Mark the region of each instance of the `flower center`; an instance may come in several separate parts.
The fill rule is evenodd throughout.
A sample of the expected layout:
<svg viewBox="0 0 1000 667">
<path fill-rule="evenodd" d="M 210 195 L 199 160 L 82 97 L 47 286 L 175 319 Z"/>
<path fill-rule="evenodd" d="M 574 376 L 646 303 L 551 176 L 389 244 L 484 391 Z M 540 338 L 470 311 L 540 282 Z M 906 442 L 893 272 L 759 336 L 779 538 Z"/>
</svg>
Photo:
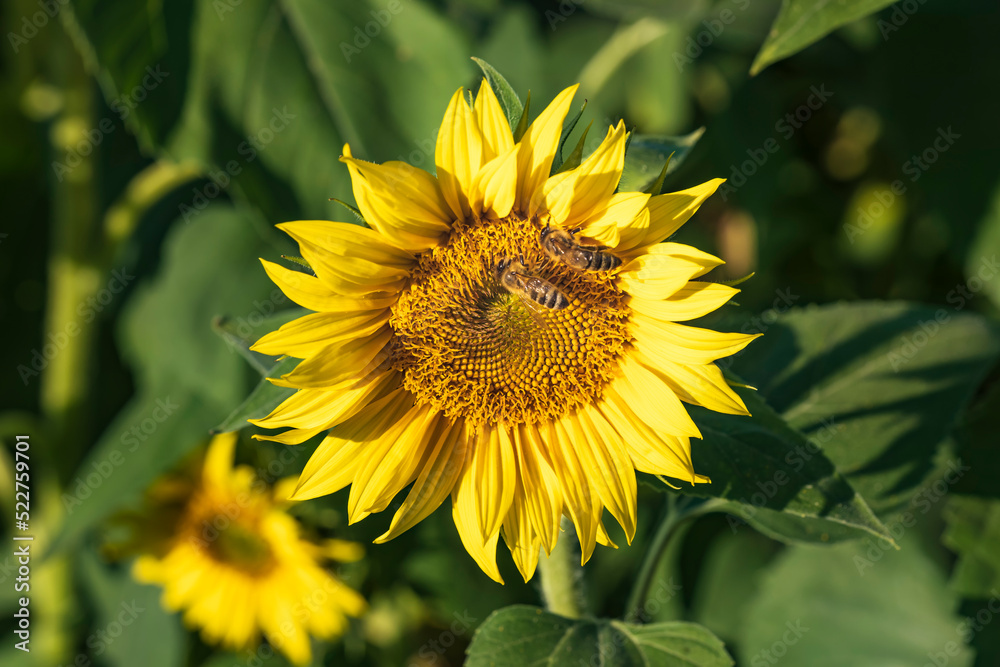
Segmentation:
<svg viewBox="0 0 1000 667">
<path fill-rule="evenodd" d="M 453 418 L 463 418 L 473 423 L 532 423 L 554 418 L 598 397 L 611 376 L 626 339 L 627 305 L 608 273 L 575 270 L 548 257 L 539 244 L 539 226 L 514 214 L 498 221 L 457 221 L 447 243 L 421 256 L 410 284 L 393 307 L 390 323 L 395 331 L 393 365 L 404 374 L 403 385 L 421 402 L 431 404 Z M 504 262 L 513 260 L 515 280 L 502 280 Z M 556 289 L 566 300 L 546 296 Z M 524 267 L 516 263 L 523 254 Z"/>
<path fill-rule="evenodd" d="M 242 570 L 252 573 L 260 573 L 269 569 L 273 563 L 273 557 L 271 547 L 263 538 L 250 528 L 234 523 L 226 529 L 220 532 L 219 538 L 210 544 L 210 550 L 216 558 Z"/>
</svg>

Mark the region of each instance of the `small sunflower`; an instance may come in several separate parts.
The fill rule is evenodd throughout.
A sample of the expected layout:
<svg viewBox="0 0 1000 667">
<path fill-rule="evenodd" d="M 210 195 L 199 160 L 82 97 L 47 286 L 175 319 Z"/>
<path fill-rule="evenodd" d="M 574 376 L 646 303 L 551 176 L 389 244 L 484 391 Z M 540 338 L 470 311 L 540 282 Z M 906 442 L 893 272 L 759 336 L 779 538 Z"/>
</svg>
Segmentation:
<svg viewBox="0 0 1000 667">
<path fill-rule="evenodd" d="M 632 541 L 636 524 L 636 470 L 695 483 L 710 481 L 694 472 L 689 439 L 701 435 L 681 401 L 728 413 L 749 414 L 713 361 L 741 350 L 755 337 L 679 325 L 721 307 L 739 290 L 725 285 L 693 280 L 724 262 L 686 245 L 665 242 L 723 182 L 722 178 L 670 195 L 616 192 L 623 168 L 627 134 L 623 122 L 609 129 L 601 145 L 576 168 L 550 173 L 576 85 L 560 93 L 516 141 L 492 88 L 484 81 L 472 104 L 460 88 L 448 104 L 436 143 L 436 176 L 402 162 L 370 163 L 355 158 L 343 147 L 358 209 L 370 228 L 340 222 L 300 221 L 278 225 L 297 242 L 315 276 L 261 260 L 270 278 L 294 301 L 312 312 L 259 339 L 254 351 L 302 359 L 293 371 L 272 382 L 298 391 L 255 425 L 285 432 L 257 437 L 292 445 L 329 430 L 303 471 L 293 497 L 306 500 L 351 486 L 348 517 L 352 523 L 385 509 L 399 492 L 412 485 L 379 544 L 416 525 L 451 495 L 454 520 L 466 549 L 489 576 L 500 583 L 495 547 L 502 534 L 525 581 L 533 575 L 541 547 L 551 554 L 564 513 L 574 522 L 586 563 L 597 544 L 612 544 L 600 518 L 606 507 Z"/>
<path fill-rule="evenodd" d="M 183 611 L 186 624 L 200 629 L 205 641 L 234 651 L 251 648 L 259 642 L 261 632 L 296 665 L 311 662 L 310 635 L 327 640 L 343 634 L 348 624 L 347 616 L 359 616 L 367 606 L 362 597 L 320 566 L 324 560 L 355 561 L 363 555 L 359 544 L 335 540 L 318 543 L 303 538 L 298 522 L 283 510 L 292 480 L 277 485 L 269 491 L 248 466 L 232 467 L 236 434 L 218 435 L 211 443 L 203 467 L 194 479 L 177 476 L 167 477 L 151 490 L 150 496 L 168 518 L 169 538 L 150 541 L 153 552 L 138 557 L 132 572 L 138 581 L 164 587 L 162 605 L 170 611 Z"/>
</svg>

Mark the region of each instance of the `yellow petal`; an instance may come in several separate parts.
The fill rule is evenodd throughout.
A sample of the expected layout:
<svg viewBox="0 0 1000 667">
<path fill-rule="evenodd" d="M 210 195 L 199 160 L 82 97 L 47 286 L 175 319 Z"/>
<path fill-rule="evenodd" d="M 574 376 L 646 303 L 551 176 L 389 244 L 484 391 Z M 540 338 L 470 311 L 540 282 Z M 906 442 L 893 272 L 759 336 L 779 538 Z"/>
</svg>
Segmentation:
<svg viewBox="0 0 1000 667">
<path fill-rule="evenodd" d="M 272 356 L 285 355 L 302 359 L 317 354 L 325 347 L 334 342 L 372 335 L 387 322 L 392 311 L 386 309 L 362 311 L 353 313 L 335 313 L 325 312 L 309 314 L 291 321 L 281 326 L 278 330 L 267 333 L 249 348 L 253 351 Z"/>
<path fill-rule="evenodd" d="M 475 113 L 481 132 L 483 144 L 483 162 L 488 162 L 498 156 L 506 153 L 515 147 L 510 126 L 505 114 L 498 101 L 492 88 L 484 77 L 475 101 Z"/>
<path fill-rule="evenodd" d="M 470 489 L 476 482 L 472 470 L 472 460 L 475 449 L 468 447 L 461 477 L 452 494 L 453 509 L 452 507 L 453 519 L 464 547 L 484 572 L 497 583 L 504 584 L 496 563 L 496 547 L 500 531 L 488 537 L 484 545 L 479 525 L 478 514 L 474 501 L 474 492 Z M 470 437 L 477 438 L 476 434 Z"/>
<path fill-rule="evenodd" d="M 437 139 L 435 158 L 437 175 L 441 191 L 456 219 L 467 219 L 470 211 L 468 195 L 471 189 L 473 179 L 482 165 L 482 138 L 477 120 L 466 102 L 463 88 L 459 88 L 452 97 L 441 124 Z"/>
<path fill-rule="evenodd" d="M 292 372 L 281 376 L 282 383 L 274 382 L 280 386 L 290 386 L 298 388 L 329 388 L 352 378 L 360 379 L 365 376 L 361 373 L 375 360 L 387 358 L 388 354 L 386 347 L 393 335 L 392 329 L 386 324 L 372 335 L 343 342 L 336 342 L 329 345 L 316 355 L 301 362 Z"/>
<path fill-rule="evenodd" d="M 653 429 L 666 433 L 700 438 L 701 434 L 677 396 L 663 380 L 637 362 L 632 355 L 628 354 L 622 360 L 619 367 L 622 374 L 611 383 L 611 388 L 626 401 L 636 415 Z"/>
<path fill-rule="evenodd" d="M 364 451 L 368 443 L 377 440 L 413 406 L 412 394 L 402 389 L 397 389 L 381 399 L 370 404 L 351 418 L 339 425 L 322 441 L 306 464 L 300 476 L 299 483 L 291 499 L 304 500 L 336 492 L 351 483 L 359 466 L 364 463 Z"/>
<path fill-rule="evenodd" d="M 741 290 L 719 283 L 691 281 L 665 299 L 659 300 L 651 300 L 633 296 L 628 299 L 629 308 L 649 318 L 658 320 L 675 322 L 696 319 L 716 310 L 730 301 Z"/>
<path fill-rule="evenodd" d="M 348 165 L 356 201 L 363 216 L 370 226 L 406 250 L 418 252 L 438 245 L 442 234 L 447 232 L 454 217 L 440 189 L 437 179 L 425 171 L 400 161 L 388 162 L 380 165 L 351 158 L 349 147 L 345 145 L 342 160 Z"/>
<path fill-rule="evenodd" d="M 642 421 L 632 410 L 628 403 L 609 387 L 597 407 L 615 429 L 621 434 L 632 463 L 636 470 L 647 473 L 665 475 L 694 483 L 695 478 L 690 449 L 690 440 L 683 436 L 673 436 L 655 431 Z"/>
<path fill-rule="evenodd" d="M 643 240 L 639 245 L 649 245 L 659 243 L 677 231 L 684 223 L 688 221 L 706 199 L 713 194 L 725 180 L 717 178 L 697 186 L 678 192 L 659 195 L 651 198 L 648 204 L 650 212 L 650 221 L 649 228 Z"/>
<path fill-rule="evenodd" d="M 682 401 L 702 406 L 715 411 L 728 414 L 750 415 L 742 400 L 727 383 L 720 369 L 713 364 L 689 365 L 676 363 L 666 357 L 658 350 L 647 351 L 644 346 L 636 346 L 640 362 L 664 381 Z"/>
<path fill-rule="evenodd" d="M 619 434 L 596 408 L 589 404 L 578 410 L 576 420 L 580 428 L 587 436 L 578 442 L 578 449 L 585 468 L 592 470 L 591 480 L 603 503 L 625 531 L 627 541 L 631 544 L 636 528 L 636 496 L 637 492 L 634 468 Z"/>
<path fill-rule="evenodd" d="M 721 259 L 686 245 L 671 243 L 663 243 L 648 248 L 641 254 L 623 265 L 619 274 L 621 288 L 631 295 L 653 300 L 667 298 L 686 285 L 688 281 L 703 274 L 724 263 Z"/>
<path fill-rule="evenodd" d="M 344 296 L 333 291 L 328 285 L 318 278 L 299 271 L 294 271 L 261 258 L 261 262 L 270 278 L 286 296 L 299 305 L 314 311 L 347 312 L 388 308 L 398 300 L 398 293 L 388 293 L 374 292 L 369 294 L 353 296 Z"/>
<path fill-rule="evenodd" d="M 238 437 L 238 432 L 216 434 L 211 440 L 206 454 L 203 466 L 203 474 L 206 479 L 217 485 L 226 484 L 232 472 L 235 449 Z"/>
<path fill-rule="evenodd" d="M 469 471 L 462 477 L 465 484 L 458 489 L 460 502 L 471 494 L 471 503 L 474 508 L 481 543 L 499 531 L 513 498 L 517 470 L 513 445 L 508 431 L 502 424 L 490 427 L 485 427 L 480 431 L 474 444 Z"/>
<path fill-rule="evenodd" d="M 453 490 L 461 474 L 466 455 L 466 449 L 470 447 L 463 422 L 446 423 L 441 433 L 436 435 L 435 443 L 423 465 L 420 473 L 403 503 L 394 516 L 388 531 L 375 540 L 375 543 L 384 543 L 411 528 L 428 516 L 444 501 Z"/>
<path fill-rule="evenodd" d="M 399 491 L 414 479 L 425 453 L 425 449 L 440 416 L 439 411 L 427 404 L 415 406 L 393 427 L 367 449 L 364 463 L 360 466 L 350 493 L 348 507 L 350 523 L 354 523 L 372 513 L 383 511 Z"/>
<path fill-rule="evenodd" d="M 322 547 L 323 554 L 326 558 L 340 562 L 355 562 L 364 558 L 364 547 L 356 542 L 334 539 L 328 539 L 323 542 Z"/>
<path fill-rule="evenodd" d="M 391 239 L 374 230 L 354 224 L 321 220 L 301 220 L 276 225 L 299 242 L 306 242 L 324 249 L 334 255 L 345 257 L 354 257 L 382 265 L 409 269 L 415 262 L 414 255 L 394 245 Z"/>
<path fill-rule="evenodd" d="M 552 423 L 549 447 L 554 467 L 560 471 L 559 480 L 565 507 L 576 528 L 582 552 L 581 565 L 588 561 L 596 545 L 596 536 L 602 510 L 601 500 L 591 487 L 589 480 L 589 471 L 584 468 L 576 451 L 576 443 L 586 436 L 573 424 L 565 419 L 560 419 Z"/>
<path fill-rule="evenodd" d="M 537 210 L 529 205 L 529 215 L 547 211 L 554 223 L 565 228 L 573 228 L 595 216 L 606 207 L 618 184 L 624 164 L 625 145 L 627 134 L 624 123 L 620 121 L 618 126 L 610 129 L 605 139 L 593 153 L 576 168 L 550 177 L 543 186 L 543 198 Z"/>
<path fill-rule="evenodd" d="M 542 197 L 542 187 L 549 177 L 553 160 L 561 134 L 563 122 L 579 84 L 577 84 L 562 91 L 536 119 L 527 129 L 518 146 L 518 198 L 516 206 L 521 212 L 527 212 L 531 206 L 536 211 Z"/>
<path fill-rule="evenodd" d="M 514 501 L 504 521 L 501 533 L 510 550 L 514 561 L 525 582 L 529 581 L 533 575 L 537 565 L 541 546 L 540 540 L 533 530 L 527 513 L 526 500 L 522 487 L 518 484 L 515 493 Z"/>
<path fill-rule="evenodd" d="M 278 406 L 264 418 L 248 420 L 253 424 L 262 428 L 272 429 L 286 427 L 295 427 L 301 429 L 328 428 L 352 416 L 369 402 L 374 394 L 378 394 L 399 380 L 399 373 L 391 370 L 374 373 L 359 383 L 354 383 L 348 388 L 332 390 L 312 389 L 300 389 Z"/>
<path fill-rule="evenodd" d="M 644 238 L 645 230 L 648 226 L 649 214 L 646 204 L 650 198 L 650 194 L 634 192 L 619 193 L 612 194 L 606 207 L 583 224 L 582 236 L 595 240 L 599 244 L 618 250 L 625 244 L 625 248 L 631 248 L 635 237 Z"/>
<path fill-rule="evenodd" d="M 522 424 L 514 432 L 520 484 L 526 497 L 526 510 L 534 532 L 538 535 L 547 553 L 551 553 L 558 537 L 563 504 L 558 478 L 546 455 L 547 449 L 534 425 Z"/>
<path fill-rule="evenodd" d="M 651 319 L 638 312 L 633 312 L 629 327 L 637 345 L 648 351 L 656 350 L 659 354 L 676 362 L 691 365 L 707 364 L 740 351 L 761 334 L 727 333 L 680 324 Z"/>
<path fill-rule="evenodd" d="M 517 149 L 513 148 L 482 166 L 474 180 L 470 197 L 472 210 L 479 216 L 492 212 L 496 218 L 505 218 L 513 208 L 517 190 Z"/>
</svg>

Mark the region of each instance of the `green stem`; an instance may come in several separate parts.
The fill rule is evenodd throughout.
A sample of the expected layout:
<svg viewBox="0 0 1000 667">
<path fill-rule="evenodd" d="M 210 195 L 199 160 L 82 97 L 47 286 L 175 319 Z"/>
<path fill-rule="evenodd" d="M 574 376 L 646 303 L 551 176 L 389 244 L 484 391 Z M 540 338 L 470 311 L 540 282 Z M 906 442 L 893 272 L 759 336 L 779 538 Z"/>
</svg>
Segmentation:
<svg viewBox="0 0 1000 667">
<path fill-rule="evenodd" d="M 668 493 L 666 512 L 648 549 L 636 580 L 631 591 L 626 608 L 625 619 L 628 623 L 641 621 L 642 611 L 655 575 L 660 566 L 664 556 L 675 537 L 685 529 L 688 520 L 712 510 L 716 504 L 712 501 L 704 501 L 687 497 L 679 497 Z"/>
<path fill-rule="evenodd" d="M 571 525 L 564 517 L 563 524 L 564 531 L 550 555 L 541 554 L 538 563 L 543 598 L 547 611 L 569 618 L 580 618 L 584 609 L 582 588 L 583 580 L 579 549 Z"/>
</svg>

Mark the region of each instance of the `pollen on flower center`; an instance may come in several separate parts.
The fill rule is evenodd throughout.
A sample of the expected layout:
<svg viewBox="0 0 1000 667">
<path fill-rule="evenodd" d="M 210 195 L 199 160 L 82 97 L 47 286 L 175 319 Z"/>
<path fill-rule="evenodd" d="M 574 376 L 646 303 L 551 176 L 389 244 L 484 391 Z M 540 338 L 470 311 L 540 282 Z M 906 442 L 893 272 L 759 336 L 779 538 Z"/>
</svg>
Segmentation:
<svg viewBox="0 0 1000 667">
<path fill-rule="evenodd" d="M 421 402 L 432 404 L 452 418 L 463 418 L 473 423 L 533 423 L 557 417 L 599 396 L 609 379 L 626 339 L 627 308 L 623 295 L 615 286 L 613 277 L 603 273 L 577 271 L 548 258 L 540 246 L 538 225 L 513 214 L 499 221 L 457 221 L 447 243 L 421 256 L 411 282 L 393 308 L 390 323 L 396 333 L 392 364 L 404 374 L 404 386 Z M 503 259 L 516 259 L 522 255 L 529 274 L 543 278 L 568 299 L 568 307 L 550 310 L 502 287 L 496 267 Z"/>
</svg>

